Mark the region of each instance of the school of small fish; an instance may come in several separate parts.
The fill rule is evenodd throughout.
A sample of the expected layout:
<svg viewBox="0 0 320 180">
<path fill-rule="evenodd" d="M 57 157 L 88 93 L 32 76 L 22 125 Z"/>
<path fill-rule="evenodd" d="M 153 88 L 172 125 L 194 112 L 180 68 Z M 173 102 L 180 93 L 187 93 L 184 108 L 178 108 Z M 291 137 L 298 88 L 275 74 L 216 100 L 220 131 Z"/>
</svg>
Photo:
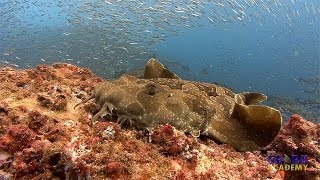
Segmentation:
<svg viewBox="0 0 320 180">
<path fill-rule="evenodd" d="M 286 1 L 274 0 L 169 0 L 117 0 L 91 1 L 87 0 L 75 1 L 70 1 L 2 0 L 0 4 L 0 34 L 1 39 L 0 46 L 0 62 L 18 67 L 31 67 L 43 62 L 50 63 L 59 59 L 85 65 L 92 61 L 96 62 L 90 68 L 111 67 L 104 70 L 114 75 L 118 73 L 115 69 L 121 69 L 125 64 L 128 66 L 136 64 L 142 65 L 148 59 L 155 56 L 155 45 L 162 42 L 169 36 L 180 34 L 190 29 L 208 26 L 214 28 L 225 28 L 228 24 L 239 23 L 246 25 L 252 23 L 256 23 L 258 27 L 263 28 L 265 23 L 272 21 L 275 25 L 284 23 L 291 25 L 310 18 L 309 26 L 316 28 L 315 24 L 319 22 L 320 8 L 319 1 L 290 0 Z"/>
</svg>

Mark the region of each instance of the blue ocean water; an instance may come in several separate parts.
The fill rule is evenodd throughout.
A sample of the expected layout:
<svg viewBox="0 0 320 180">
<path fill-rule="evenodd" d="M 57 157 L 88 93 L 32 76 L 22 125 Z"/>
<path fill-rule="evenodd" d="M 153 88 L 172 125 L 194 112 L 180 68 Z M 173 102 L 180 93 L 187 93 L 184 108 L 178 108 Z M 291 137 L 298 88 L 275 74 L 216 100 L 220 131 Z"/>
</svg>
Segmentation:
<svg viewBox="0 0 320 180">
<path fill-rule="evenodd" d="M 141 68 L 150 57 L 155 57 L 164 63 L 170 69 L 185 79 L 218 83 L 226 86 L 237 92 L 249 91 L 264 92 L 269 98 L 266 103 L 281 110 L 285 120 L 294 113 L 298 113 L 310 120 L 320 122 L 320 2 L 309 0 L 305 1 L 299 0 L 282 1 L 272 0 L 257 1 L 253 0 L 220 0 L 194 1 L 120 0 L 91 1 L 87 0 L 77 1 L 23 1 L 1 0 L 0 5 L 0 64 L 12 66 L 18 68 L 30 68 L 40 64 L 50 64 L 54 62 L 67 62 L 88 68 L 107 79 L 112 79 L 125 72 Z"/>
</svg>

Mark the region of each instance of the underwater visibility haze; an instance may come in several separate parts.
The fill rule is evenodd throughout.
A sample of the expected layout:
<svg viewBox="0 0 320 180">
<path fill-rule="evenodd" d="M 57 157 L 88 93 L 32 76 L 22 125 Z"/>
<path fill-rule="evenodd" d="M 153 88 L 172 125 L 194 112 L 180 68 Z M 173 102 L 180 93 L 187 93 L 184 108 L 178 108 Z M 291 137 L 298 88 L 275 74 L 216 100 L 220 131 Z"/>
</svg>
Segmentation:
<svg viewBox="0 0 320 180">
<path fill-rule="evenodd" d="M 107 79 L 113 79 L 124 73 L 142 68 L 147 60 L 152 57 L 156 58 L 162 62 L 170 69 L 184 79 L 222 84 L 238 92 L 252 91 L 261 92 L 267 95 L 269 99 L 266 103 L 281 110 L 285 120 L 294 113 L 298 113 L 312 121 L 320 123 L 320 1 L 315 0 L 203 0 L 178 1 L 172 0 L 117 0 L 91 1 L 87 0 L 73 1 L 1 0 L 0 5 L 0 66 L 11 66 L 24 69 L 34 67 L 39 64 L 50 64 L 54 62 L 66 62 L 91 69 L 95 73 Z"/>
</svg>

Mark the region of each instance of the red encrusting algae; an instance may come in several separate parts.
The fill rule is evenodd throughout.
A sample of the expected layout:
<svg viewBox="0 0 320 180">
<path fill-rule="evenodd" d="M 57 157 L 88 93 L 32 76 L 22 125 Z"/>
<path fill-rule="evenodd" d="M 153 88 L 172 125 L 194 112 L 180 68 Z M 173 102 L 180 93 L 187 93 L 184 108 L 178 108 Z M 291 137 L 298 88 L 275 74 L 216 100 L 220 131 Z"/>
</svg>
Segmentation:
<svg viewBox="0 0 320 180">
<path fill-rule="evenodd" d="M 156 129 L 154 129 L 151 135 L 151 139 L 153 143 L 159 145 L 158 148 L 160 151 L 162 153 L 170 155 L 178 155 L 183 152 L 192 151 L 196 148 L 197 144 L 194 138 L 190 137 L 188 137 L 181 132 L 175 130 L 175 128 L 168 124 L 166 124 Z"/>
<path fill-rule="evenodd" d="M 15 153 L 16 151 L 20 151 L 24 149 L 31 145 L 31 144 L 35 139 L 35 134 L 32 130 L 28 128 L 28 126 L 21 124 L 17 124 L 19 125 L 13 125 L 9 126 L 7 131 L 4 135 L 0 137 L 0 149 L 5 150 L 11 153 Z"/>
<path fill-rule="evenodd" d="M 286 178 L 305 179 L 312 179 L 316 177 L 320 178 L 320 124 L 315 124 L 302 118 L 299 114 L 294 114 L 289 120 L 287 124 L 284 125 L 279 134 L 276 138 L 266 149 L 271 149 L 279 153 L 285 154 L 291 158 L 294 154 L 299 156 L 303 155 L 307 156 L 308 166 L 307 171 L 289 171 L 284 173 Z"/>
</svg>

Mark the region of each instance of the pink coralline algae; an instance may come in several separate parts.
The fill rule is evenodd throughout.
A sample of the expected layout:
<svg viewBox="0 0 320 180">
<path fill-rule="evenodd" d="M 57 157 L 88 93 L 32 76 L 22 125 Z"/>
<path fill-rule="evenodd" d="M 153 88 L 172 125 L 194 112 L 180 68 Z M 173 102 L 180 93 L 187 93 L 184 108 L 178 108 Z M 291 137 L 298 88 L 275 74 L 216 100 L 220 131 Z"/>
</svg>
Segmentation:
<svg viewBox="0 0 320 180">
<path fill-rule="evenodd" d="M 98 123 L 94 125 L 96 134 L 104 139 L 113 139 L 118 138 L 120 133 L 121 129 L 119 125 L 119 124 L 111 122 L 98 122 Z"/>
<path fill-rule="evenodd" d="M 320 147 L 319 149 L 320 143 L 320 124 L 315 124 L 309 121 L 304 120 L 300 115 L 294 114 L 290 119 L 288 123 L 284 125 L 276 139 L 268 147 L 274 149 L 278 152 L 284 153 L 288 155 L 295 154 L 306 154 L 315 158 L 320 159 Z"/>
<path fill-rule="evenodd" d="M 302 155 L 307 157 L 308 167 L 306 171 L 290 171 L 285 174 L 287 178 L 297 178 L 301 177 L 311 179 L 316 178 L 320 178 L 320 124 L 315 124 L 302 118 L 299 114 L 294 114 L 290 119 L 287 124 L 284 125 L 279 134 L 275 139 L 266 149 L 269 150 L 274 150 L 278 154 L 286 154 L 289 158 L 296 154 L 299 158 Z"/>
<path fill-rule="evenodd" d="M 8 130 L 6 134 L 0 137 L 0 149 L 8 151 L 14 153 L 14 152 L 22 150 L 30 145 L 35 139 L 35 133 L 25 125 L 19 125 L 13 125 L 8 127 Z"/>
<path fill-rule="evenodd" d="M 41 161 L 43 157 L 43 150 L 47 148 L 50 143 L 49 141 L 42 141 L 38 140 L 33 142 L 29 148 L 26 148 L 19 152 L 15 153 L 15 157 L 12 166 L 15 170 L 15 174 L 18 178 L 19 177 L 26 175 L 30 173 L 34 173 L 43 171 L 43 164 Z"/>
<path fill-rule="evenodd" d="M 163 153 L 171 155 L 177 155 L 183 152 L 191 151 L 199 145 L 195 142 L 194 138 L 185 136 L 184 134 L 176 130 L 175 129 L 175 128 L 168 124 L 166 124 L 156 129 L 152 132 L 151 138 L 152 142 L 159 145 L 160 151 Z"/>
</svg>

